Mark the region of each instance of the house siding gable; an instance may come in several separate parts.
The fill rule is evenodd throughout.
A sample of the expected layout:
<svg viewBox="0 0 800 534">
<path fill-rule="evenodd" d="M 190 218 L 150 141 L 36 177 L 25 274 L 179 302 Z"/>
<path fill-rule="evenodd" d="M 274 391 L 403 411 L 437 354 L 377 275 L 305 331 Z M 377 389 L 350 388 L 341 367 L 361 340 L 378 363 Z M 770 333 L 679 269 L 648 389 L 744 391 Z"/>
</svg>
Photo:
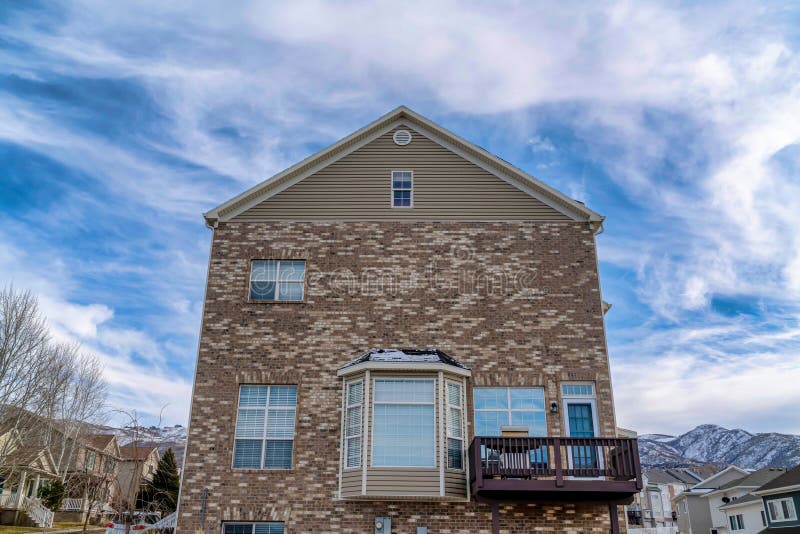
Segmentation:
<svg viewBox="0 0 800 534">
<path fill-rule="evenodd" d="M 399 126 L 320 170 L 231 219 L 237 222 L 284 220 L 512 220 L 570 221 L 568 216 L 443 146 L 408 126 Z M 413 208 L 391 208 L 391 174 L 392 170 L 414 170 Z M 413 138 L 410 144 L 403 146 L 396 145 L 391 138 L 397 129 L 410 130 Z"/>
</svg>

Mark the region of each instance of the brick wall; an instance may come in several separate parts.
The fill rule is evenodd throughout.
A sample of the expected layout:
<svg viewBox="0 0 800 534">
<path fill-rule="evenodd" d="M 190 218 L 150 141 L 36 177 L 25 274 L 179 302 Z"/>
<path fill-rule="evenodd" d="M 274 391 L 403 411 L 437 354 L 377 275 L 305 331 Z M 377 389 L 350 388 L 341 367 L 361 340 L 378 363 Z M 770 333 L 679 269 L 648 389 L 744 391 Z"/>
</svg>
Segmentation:
<svg viewBox="0 0 800 534">
<path fill-rule="evenodd" d="M 203 489 L 208 489 L 204 526 L 207 533 L 219 533 L 221 521 L 285 521 L 288 532 L 370 532 L 375 516 L 393 516 L 393 532 L 413 532 L 412 526 L 424 525 L 434 532 L 491 532 L 490 507 L 473 502 L 354 502 L 337 500 L 340 432 L 341 380 L 336 378 L 337 368 L 372 347 L 437 347 L 472 368 L 472 385 L 545 386 L 546 402 L 558 401 L 560 380 L 595 380 L 601 435 L 616 435 L 602 317 L 594 239 L 587 223 L 359 222 L 355 223 L 267 222 L 263 223 L 221 223 L 214 233 L 180 508 L 179 532 L 194 532 L 199 528 Z M 240 383 L 289 383 L 299 385 L 294 466 L 290 471 L 231 470 L 238 387 Z M 504 532 L 605 533 L 609 528 L 607 506 L 563 503 L 503 506 L 500 523 Z M 249 260 L 275 258 L 307 259 L 306 302 L 273 304 L 247 302 Z M 548 433 L 563 436 L 562 414 L 548 414 Z"/>
</svg>

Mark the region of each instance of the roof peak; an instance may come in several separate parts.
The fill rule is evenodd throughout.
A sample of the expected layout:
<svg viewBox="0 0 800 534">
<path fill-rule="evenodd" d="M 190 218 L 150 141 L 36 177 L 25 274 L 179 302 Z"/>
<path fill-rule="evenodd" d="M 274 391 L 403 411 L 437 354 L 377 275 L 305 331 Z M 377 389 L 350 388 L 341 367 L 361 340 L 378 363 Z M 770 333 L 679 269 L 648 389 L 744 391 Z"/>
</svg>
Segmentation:
<svg viewBox="0 0 800 534">
<path fill-rule="evenodd" d="M 220 221 L 226 221 L 276 194 L 282 189 L 300 181 L 318 170 L 331 164 L 355 150 L 362 144 L 372 140 L 401 119 L 409 122 L 411 127 L 419 129 L 433 140 L 445 147 L 449 147 L 465 159 L 479 165 L 492 174 L 577 221 L 592 222 L 598 229 L 604 218 L 583 204 L 569 197 L 479 146 L 457 135 L 404 105 L 400 105 L 373 121 L 329 146 L 265 180 L 204 214 L 207 224 L 212 227 Z"/>
</svg>

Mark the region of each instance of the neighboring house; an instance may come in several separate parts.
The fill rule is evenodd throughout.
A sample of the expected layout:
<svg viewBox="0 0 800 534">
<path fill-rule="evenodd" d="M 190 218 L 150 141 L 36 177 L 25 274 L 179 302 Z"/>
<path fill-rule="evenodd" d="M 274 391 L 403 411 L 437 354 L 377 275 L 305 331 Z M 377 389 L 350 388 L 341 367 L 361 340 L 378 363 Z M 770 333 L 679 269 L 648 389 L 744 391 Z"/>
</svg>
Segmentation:
<svg viewBox="0 0 800 534">
<path fill-rule="evenodd" d="M 759 534 L 767 525 L 767 520 L 761 497 L 749 493 L 718 508 L 725 514 L 729 532 L 737 534 Z"/>
<path fill-rule="evenodd" d="M 760 487 L 752 494 L 762 499 L 768 528 L 760 531 L 764 534 L 800 534 L 800 465 L 787 471 L 783 474 Z"/>
<path fill-rule="evenodd" d="M 53 513 L 43 506 L 37 497 L 38 489 L 58 477 L 52 456 L 46 447 L 30 446 L 24 443 L 16 429 L 6 429 L 0 436 L 0 448 L 3 452 L 0 468 L 0 524 L 10 524 L 33 525 L 41 527 L 49 527 L 52 522 Z"/>
<path fill-rule="evenodd" d="M 206 294 L 178 516 L 178 531 L 211 533 L 356 532 L 620 532 L 620 505 L 628 504 L 642 487 L 636 439 L 617 436 L 595 244 L 603 218 L 582 204 L 402 106 L 342 140 L 205 214 L 207 225 L 213 229 Z"/>
<path fill-rule="evenodd" d="M 70 462 L 67 474 L 67 496 L 56 516 L 58 521 L 83 521 L 85 513 L 89 513 L 94 518 L 113 512 L 112 503 L 115 499 L 118 488 L 119 467 L 121 458 L 120 451 L 116 436 L 112 434 L 93 434 L 78 440 L 72 440 L 76 449 L 70 453 Z"/>
<path fill-rule="evenodd" d="M 713 524 L 708 500 L 703 498 L 704 495 L 716 490 L 721 486 L 747 476 L 750 472 L 734 466 L 729 467 L 713 475 L 694 485 L 688 490 L 681 493 L 673 499 L 673 505 L 676 511 L 678 530 L 679 534 L 713 534 L 712 529 Z"/>
<path fill-rule="evenodd" d="M 730 481 L 703 495 L 702 499 L 706 500 L 709 507 L 711 519 L 711 534 L 728 534 L 732 531 L 742 530 L 751 525 L 761 527 L 760 517 L 757 523 L 748 517 L 744 518 L 744 511 L 728 515 L 728 510 L 722 510 L 721 507 L 734 502 L 785 472 L 784 468 L 762 468 L 738 479 Z"/>
<path fill-rule="evenodd" d="M 661 528 L 660 533 L 677 533 L 677 511 L 674 507 L 672 501 L 676 496 L 702 480 L 700 476 L 688 469 L 684 468 L 663 469 L 654 468 L 645 470 L 643 475 L 644 489 L 636 496 L 633 504 L 627 507 L 628 517 L 629 534 L 644 534 L 650 531 L 645 529 Z"/>
<path fill-rule="evenodd" d="M 158 448 L 151 444 L 143 445 L 130 444 L 119 447 L 121 460 L 119 464 L 118 486 L 115 493 L 115 503 L 118 509 L 130 509 L 135 507 L 136 497 L 142 484 L 152 479 L 158 465 L 159 457 Z"/>
</svg>

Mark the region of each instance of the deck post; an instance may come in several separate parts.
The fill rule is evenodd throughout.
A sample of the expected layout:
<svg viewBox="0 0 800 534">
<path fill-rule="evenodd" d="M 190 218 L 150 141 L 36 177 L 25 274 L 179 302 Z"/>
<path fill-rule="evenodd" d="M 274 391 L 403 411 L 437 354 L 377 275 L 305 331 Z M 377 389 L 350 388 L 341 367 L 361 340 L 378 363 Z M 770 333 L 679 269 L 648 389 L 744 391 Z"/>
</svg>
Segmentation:
<svg viewBox="0 0 800 534">
<path fill-rule="evenodd" d="M 556 486 L 560 487 L 564 486 L 562 465 L 561 444 L 560 439 L 556 436 L 553 441 L 554 455 L 554 463 L 556 478 Z"/>
<path fill-rule="evenodd" d="M 492 516 L 492 530 L 493 534 L 500 534 L 499 515 L 499 504 L 496 500 L 491 502 Z"/>
<path fill-rule="evenodd" d="M 620 534 L 619 524 L 619 520 L 617 512 L 617 505 L 609 501 L 608 505 L 610 520 L 611 528 L 610 530 L 611 534 Z"/>
</svg>

